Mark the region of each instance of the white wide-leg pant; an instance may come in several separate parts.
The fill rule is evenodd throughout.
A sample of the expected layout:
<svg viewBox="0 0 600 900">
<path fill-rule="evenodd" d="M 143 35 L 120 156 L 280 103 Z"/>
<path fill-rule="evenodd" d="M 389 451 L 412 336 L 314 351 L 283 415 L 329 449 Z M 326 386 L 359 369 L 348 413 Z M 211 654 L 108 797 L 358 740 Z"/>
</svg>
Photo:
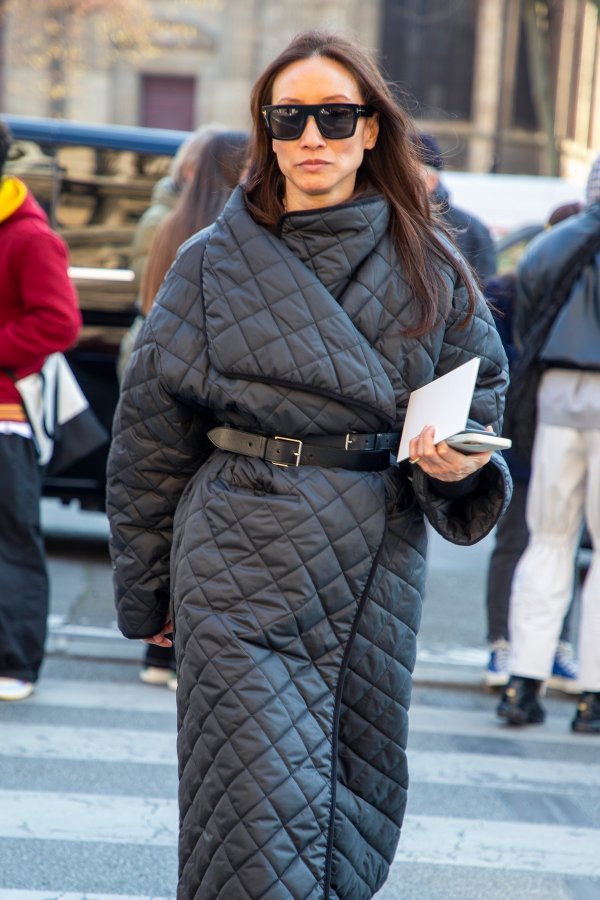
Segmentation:
<svg viewBox="0 0 600 900">
<path fill-rule="evenodd" d="M 530 532 L 529 544 L 515 571 L 510 604 L 511 673 L 519 676 L 545 680 L 549 677 L 563 619 L 570 601 L 573 583 L 575 555 L 585 514 L 593 548 L 593 559 L 582 589 L 579 634 L 579 680 L 582 690 L 600 692 L 600 430 L 578 430 L 539 423 L 537 428 L 533 452 L 532 473 L 527 502 L 527 521 Z"/>
</svg>

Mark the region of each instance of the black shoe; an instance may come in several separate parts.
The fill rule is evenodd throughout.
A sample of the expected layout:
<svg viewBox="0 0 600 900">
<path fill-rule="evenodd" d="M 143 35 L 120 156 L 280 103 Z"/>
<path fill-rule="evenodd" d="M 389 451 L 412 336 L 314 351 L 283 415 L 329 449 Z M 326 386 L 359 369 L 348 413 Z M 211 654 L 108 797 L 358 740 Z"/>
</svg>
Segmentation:
<svg viewBox="0 0 600 900">
<path fill-rule="evenodd" d="M 539 692 L 542 682 L 534 679 L 511 676 L 508 684 L 504 690 L 501 700 L 497 708 L 497 715 L 514 725 L 535 724 L 544 722 L 546 714 L 538 699 Z"/>
<path fill-rule="evenodd" d="M 600 693 L 596 692 L 583 692 L 580 697 L 576 714 L 571 724 L 572 731 L 580 733 L 600 733 Z"/>
</svg>

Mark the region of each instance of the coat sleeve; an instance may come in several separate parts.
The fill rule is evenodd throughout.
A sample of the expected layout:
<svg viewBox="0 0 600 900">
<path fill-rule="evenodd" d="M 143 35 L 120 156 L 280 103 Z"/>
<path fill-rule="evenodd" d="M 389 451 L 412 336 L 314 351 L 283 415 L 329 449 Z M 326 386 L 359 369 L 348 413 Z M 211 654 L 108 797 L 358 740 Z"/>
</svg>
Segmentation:
<svg viewBox="0 0 600 900">
<path fill-rule="evenodd" d="M 482 283 L 497 272 L 497 262 L 495 245 L 490 232 L 482 221 L 472 218 L 466 235 L 468 251 L 467 257 L 471 265 Z"/>
<path fill-rule="evenodd" d="M 45 358 L 52 353 L 66 351 L 76 340 L 81 328 L 81 314 L 79 309 L 77 293 L 68 273 L 68 259 L 66 246 L 61 238 L 46 226 L 36 224 L 28 238 L 20 244 L 11 261 L 19 279 L 19 293 L 21 301 L 21 311 L 19 316 L 0 325 L 0 368 L 14 370 L 16 377 L 22 377 L 40 368 Z"/>
<path fill-rule="evenodd" d="M 502 344 L 485 300 L 479 294 L 473 317 L 465 324 L 468 295 L 465 285 L 460 280 L 456 283 L 451 310 L 447 316 L 436 374 L 443 375 L 475 356 L 480 356 L 480 365 L 469 420 L 470 425 L 492 425 L 496 433 L 501 433 L 505 396 L 508 385 L 508 363 Z M 479 541 L 490 532 L 507 507 L 512 493 L 512 483 L 508 468 L 500 453 L 494 453 L 490 462 L 481 470 L 472 490 L 465 495 L 452 499 L 442 497 L 429 478 L 418 466 L 414 467 L 413 489 L 420 505 L 433 528 L 447 540 L 460 545 L 470 545 Z"/>
<path fill-rule="evenodd" d="M 127 638 L 144 638 L 158 634 L 168 617 L 170 596 L 170 559 L 175 511 L 188 482 L 208 456 L 212 448 L 206 436 L 210 423 L 210 413 L 204 404 L 206 393 L 207 349 L 201 317 L 202 303 L 198 259 L 201 249 L 196 245 L 179 258 L 167 276 L 138 338 L 125 376 L 113 426 L 113 437 L 107 467 L 107 510 L 110 526 L 110 545 L 119 628 Z"/>
<path fill-rule="evenodd" d="M 543 284 L 543 274 L 535 264 L 531 256 L 526 253 L 525 257 L 521 260 L 517 268 L 515 308 L 514 319 L 514 343 L 518 351 L 522 352 L 529 331 L 540 300 L 540 295 L 546 292 L 547 286 Z"/>
</svg>

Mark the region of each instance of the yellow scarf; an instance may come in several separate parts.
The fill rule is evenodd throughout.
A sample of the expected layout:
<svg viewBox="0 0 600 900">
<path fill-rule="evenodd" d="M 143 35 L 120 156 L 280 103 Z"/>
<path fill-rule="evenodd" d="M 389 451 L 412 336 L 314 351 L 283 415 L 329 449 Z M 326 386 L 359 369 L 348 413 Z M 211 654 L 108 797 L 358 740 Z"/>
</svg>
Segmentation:
<svg viewBox="0 0 600 900">
<path fill-rule="evenodd" d="M 19 179 L 13 176 L 4 176 L 0 181 L 0 223 L 9 218 L 22 204 L 25 200 L 27 195 L 27 189 L 24 183 Z"/>
</svg>

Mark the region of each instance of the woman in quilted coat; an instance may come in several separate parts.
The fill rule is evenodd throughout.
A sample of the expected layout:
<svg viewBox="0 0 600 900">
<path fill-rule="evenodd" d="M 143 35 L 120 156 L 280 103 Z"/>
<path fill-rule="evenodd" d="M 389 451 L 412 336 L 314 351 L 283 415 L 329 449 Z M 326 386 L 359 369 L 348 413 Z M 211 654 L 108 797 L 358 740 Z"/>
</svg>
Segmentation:
<svg viewBox="0 0 600 900">
<path fill-rule="evenodd" d="M 470 419 L 500 429 L 507 375 L 505 356 L 491 317 L 465 263 L 430 210 L 410 134 L 415 130 L 366 54 L 340 37 L 312 32 L 299 35 L 257 80 L 252 97 L 254 141 L 246 185 L 237 189 L 217 222 L 183 244 L 140 335 L 123 384 L 109 463 L 108 502 L 119 624 L 125 636 L 165 645 L 173 631 L 178 665 L 178 749 L 180 780 L 179 900 L 368 900 L 384 883 L 398 843 L 406 803 L 408 710 L 425 571 L 425 520 L 456 544 L 473 544 L 490 531 L 508 503 L 510 478 L 499 454 L 461 455 L 427 429 L 410 444 L 412 464 L 393 464 L 410 392 L 478 355 L 481 359 Z"/>
</svg>

